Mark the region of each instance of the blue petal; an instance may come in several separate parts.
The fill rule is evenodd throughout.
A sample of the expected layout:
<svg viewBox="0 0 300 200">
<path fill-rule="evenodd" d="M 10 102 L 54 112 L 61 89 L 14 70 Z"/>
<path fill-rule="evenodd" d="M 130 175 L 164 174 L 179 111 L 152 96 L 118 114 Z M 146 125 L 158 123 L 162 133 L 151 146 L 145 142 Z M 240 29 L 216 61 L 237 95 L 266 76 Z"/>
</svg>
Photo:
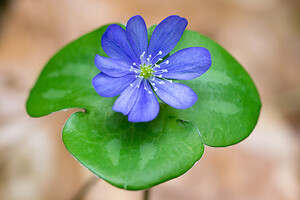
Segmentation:
<svg viewBox="0 0 300 200">
<path fill-rule="evenodd" d="M 144 19 L 141 16 L 137 15 L 138 16 L 131 17 L 128 22 L 126 27 L 127 37 L 128 40 L 131 46 L 139 59 L 144 51 L 145 53 L 144 59 L 147 55 L 148 40 L 148 36 L 147 29 Z"/>
<path fill-rule="evenodd" d="M 147 122 L 152 120 L 155 119 L 159 112 L 159 103 L 151 88 L 151 93 L 148 92 L 150 91 L 145 90 L 144 87 L 150 88 L 148 81 L 146 81 L 141 84 L 141 89 L 140 87 L 138 98 L 128 116 L 128 121 L 133 122 Z"/>
<path fill-rule="evenodd" d="M 92 83 L 96 91 L 100 96 L 107 97 L 113 97 L 118 95 L 136 79 L 134 75 L 128 75 L 121 77 L 112 77 L 107 75 L 103 73 L 99 73 L 93 78 Z"/>
<path fill-rule="evenodd" d="M 116 24 L 111 24 L 107 29 L 103 35 L 101 41 L 102 47 L 105 52 L 110 58 L 117 59 L 127 62 L 130 66 L 134 61 L 138 64 L 140 64 L 139 60 L 135 54 L 132 48 L 127 39 L 126 31 L 123 28 Z"/>
<path fill-rule="evenodd" d="M 104 73 L 110 76 L 116 77 L 120 77 L 126 75 L 133 72 L 130 71 L 130 66 L 125 62 L 118 60 L 100 56 L 101 55 L 96 55 L 94 61 L 95 64 L 98 69 Z"/>
<path fill-rule="evenodd" d="M 193 47 L 189 48 L 183 49 L 177 52 L 172 55 L 165 61 L 160 64 L 161 68 L 160 69 L 156 74 L 156 75 L 161 74 L 163 78 L 165 78 L 185 80 L 193 79 L 201 75 L 207 71 L 210 68 L 211 64 L 211 57 L 210 53 L 207 49 L 200 47 Z M 162 73 L 162 69 L 166 69 L 167 71 L 163 72 Z"/>
<path fill-rule="evenodd" d="M 152 57 L 151 63 L 153 64 L 157 62 L 159 58 L 162 58 L 168 54 L 176 45 L 180 39 L 187 25 L 187 20 L 178 16 L 173 15 L 168 17 L 161 22 L 155 29 L 151 37 L 148 50 L 148 54 L 153 56 Z M 159 54 L 159 50 L 163 53 L 161 55 L 157 56 L 155 56 Z"/>
<path fill-rule="evenodd" d="M 197 95 L 192 89 L 185 85 L 178 83 L 160 80 L 159 79 L 155 79 L 154 78 L 153 83 L 155 83 L 155 87 L 157 88 L 156 93 L 159 98 L 166 103 L 171 106 L 177 109 L 185 109 L 191 107 L 197 100 Z"/>
<path fill-rule="evenodd" d="M 120 112 L 126 115 L 129 113 L 132 108 L 138 97 L 138 92 L 140 87 L 141 79 L 139 78 L 137 78 L 132 85 L 127 87 L 121 94 L 116 101 L 112 109 L 117 112 Z"/>
</svg>

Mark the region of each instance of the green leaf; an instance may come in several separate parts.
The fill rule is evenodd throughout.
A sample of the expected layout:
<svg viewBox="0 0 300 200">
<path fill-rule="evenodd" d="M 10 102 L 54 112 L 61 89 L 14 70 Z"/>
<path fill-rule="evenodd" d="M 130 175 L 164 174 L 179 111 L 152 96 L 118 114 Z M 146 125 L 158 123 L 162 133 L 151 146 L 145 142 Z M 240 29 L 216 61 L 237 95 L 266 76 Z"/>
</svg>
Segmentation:
<svg viewBox="0 0 300 200">
<path fill-rule="evenodd" d="M 95 111 L 86 113 L 76 113 L 71 116 L 67 122 L 63 130 L 63 141 L 67 148 L 75 157 L 80 162 L 98 176 L 116 186 L 121 188 L 133 190 L 144 189 L 176 177 L 184 173 L 193 166 L 194 163 L 201 158 L 204 148 L 197 130 L 192 124 L 179 120 L 172 113 L 168 113 L 166 106 L 162 106 L 162 111 L 156 119 L 149 123 L 132 123 L 128 122 L 126 117 L 119 113 L 107 111 L 113 105 L 111 99 L 106 99 L 100 102 L 104 106 Z"/>
<path fill-rule="evenodd" d="M 189 86 L 198 94 L 198 100 L 195 105 L 188 109 L 184 110 L 177 110 L 179 118 L 193 122 L 199 129 L 205 144 L 209 146 L 221 147 L 235 144 L 246 138 L 253 130 L 257 122 L 260 111 L 261 104 L 258 92 L 251 78 L 243 68 L 231 55 L 215 42 L 208 38 L 195 32 L 186 30 L 181 39 L 171 54 L 183 48 L 194 47 L 198 46 L 207 48 L 210 52 L 212 57 L 212 66 L 206 73 L 196 79 L 180 82 Z"/>
<path fill-rule="evenodd" d="M 46 65 L 32 90 L 27 103 L 27 112 L 34 117 L 40 117 L 66 108 L 82 108 L 86 111 L 74 113 L 67 121 L 63 129 L 63 141 L 69 152 L 82 164 L 98 176 L 116 186 L 122 188 L 133 190 L 145 189 L 181 175 L 193 166 L 202 156 L 204 149 L 203 143 L 210 146 L 227 146 L 240 142 L 250 134 L 256 124 L 260 109 L 260 102 L 258 93 L 250 77 L 235 59 L 216 43 L 209 39 L 195 32 L 187 30 L 171 54 L 183 48 L 194 46 L 201 46 L 210 50 L 212 57 L 212 67 L 208 72 L 196 79 L 181 82 L 191 87 L 198 95 L 198 102 L 190 108 L 185 110 L 178 110 L 160 102 L 160 113 L 156 119 L 147 123 L 131 123 L 127 121 L 127 117 L 111 110 L 116 98 L 105 98 L 98 95 L 92 86 L 91 80 L 99 71 L 94 65 L 94 54 L 106 55 L 101 47 L 101 37 L 108 26 L 104 26 L 97 30 L 87 34 L 63 48 Z M 149 34 L 154 30 L 151 26 Z"/>
</svg>

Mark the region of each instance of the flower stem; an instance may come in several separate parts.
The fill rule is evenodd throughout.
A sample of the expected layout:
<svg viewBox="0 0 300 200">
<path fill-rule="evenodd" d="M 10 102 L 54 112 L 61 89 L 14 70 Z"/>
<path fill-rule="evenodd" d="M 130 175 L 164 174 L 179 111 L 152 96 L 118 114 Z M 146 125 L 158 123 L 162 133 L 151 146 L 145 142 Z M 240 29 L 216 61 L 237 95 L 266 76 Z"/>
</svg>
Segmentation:
<svg viewBox="0 0 300 200">
<path fill-rule="evenodd" d="M 149 195 L 150 197 L 150 189 L 146 189 L 148 190 L 144 190 L 143 196 L 143 200 L 149 200 L 150 199 Z"/>
<path fill-rule="evenodd" d="M 93 185 L 97 182 L 98 179 L 99 181 L 99 178 L 98 178 L 94 176 L 90 178 L 79 190 L 70 200 L 83 200 L 85 196 L 89 191 Z"/>
</svg>

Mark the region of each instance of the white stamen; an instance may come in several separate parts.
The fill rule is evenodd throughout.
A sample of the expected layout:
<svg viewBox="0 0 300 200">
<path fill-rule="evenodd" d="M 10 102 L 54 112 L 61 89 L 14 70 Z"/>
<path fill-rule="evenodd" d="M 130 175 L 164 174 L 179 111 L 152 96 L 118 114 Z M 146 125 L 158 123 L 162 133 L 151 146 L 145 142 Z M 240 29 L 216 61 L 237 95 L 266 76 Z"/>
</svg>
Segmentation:
<svg viewBox="0 0 300 200">
<path fill-rule="evenodd" d="M 140 57 L 141 60 L 144 56 L 145 54 L 145 52 L 144 50 Z"/>
<path fill-rule="evenodd" d="M 167 60 L 166 59 L 165 64 L 169 64 L 169 60 Z"/>
<path fill-rule="evenodd" d="M 157 55 L 152 58 L 152 55 L 149 55 L 147 59 L 147 64 L 151 64 L 150 61 L 151 57 L 152 59 L 152 61 L 154 61 L 156 57 L 162 55 L 162 51 L 159 51 Z M 159 61 L 163 59 L 159 58 L 158 61 Z M 154 64 L 155 63 L 153 63 L 153 64 Z"/>
<path fill-rule="evenodd" d="M 167 80 L 172 84 L 173 81 L 171 80 Z"/>
<path fill-rule="evenodd" d="M 147 80 L 145 78 L 144 81 L 144 88 L 147 92 L 148 91 L 149 94 L 152 94 L 152 90 L 148 83 L 147 84 Z M 149 81 L 150 83 L 152 82 L 150 81 Z"/>
<path fill-rule="evenodd" d="M 159 89 L 157 87 L 153 86 L 155 92 L 156 91 Z"/>
<path fill-rule="evenodd" d="M 164 72 L 168 72 L 168 70 L 167 69 L 163 69 L 160 71 Z"/>
<path fill-rule="evenodd" d="M 130 86 L 133 87 L 133 84 L 131 82 Z"/>
</svg>

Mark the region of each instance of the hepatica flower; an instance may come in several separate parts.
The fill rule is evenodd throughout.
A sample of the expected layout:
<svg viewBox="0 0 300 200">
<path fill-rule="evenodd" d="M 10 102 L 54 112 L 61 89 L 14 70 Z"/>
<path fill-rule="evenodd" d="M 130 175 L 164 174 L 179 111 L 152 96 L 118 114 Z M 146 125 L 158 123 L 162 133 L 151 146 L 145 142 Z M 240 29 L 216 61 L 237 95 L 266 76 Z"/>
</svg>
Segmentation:
<svg viewBox="0 0 300 200">
<path fill-rule="evenodd" d="M 120 26 L 116 24 L 110 25 L 102 37 L 101 43 L 103 49 L 109 58 L 96 55 L 95 60 L 95 65 L 101 72 L 93 78 L 92 83 L 97 93 L 104 97 L 113 97 L 119 95 L 112 108 L 115 112 L 120 112 L 128 116 L 129 122 L 145 122 L 153 120 L 159 114 L 159 104 L 156 95 L 165 103 L 177 109 L 185 109 L 191 107 L 197 100 L 197 95 L 192 89 L 185 85 L 176 82 L 173 80 L 187 80 L 197 78 L 208 70 L 211 65 L 211 59 L 209 51 L 202 47 L 193 47 L 180 50 L 168 57 L 167 56 L 176 45 L 180 39 L 187 25 L 187 20 L 178 16 L 170 16 L 165 19 L 156 27 L 148 45 L 148 36 L 146 24 L 141 16 L 135 16 L 129 19 L 125 30 Z"/>
</svg>

